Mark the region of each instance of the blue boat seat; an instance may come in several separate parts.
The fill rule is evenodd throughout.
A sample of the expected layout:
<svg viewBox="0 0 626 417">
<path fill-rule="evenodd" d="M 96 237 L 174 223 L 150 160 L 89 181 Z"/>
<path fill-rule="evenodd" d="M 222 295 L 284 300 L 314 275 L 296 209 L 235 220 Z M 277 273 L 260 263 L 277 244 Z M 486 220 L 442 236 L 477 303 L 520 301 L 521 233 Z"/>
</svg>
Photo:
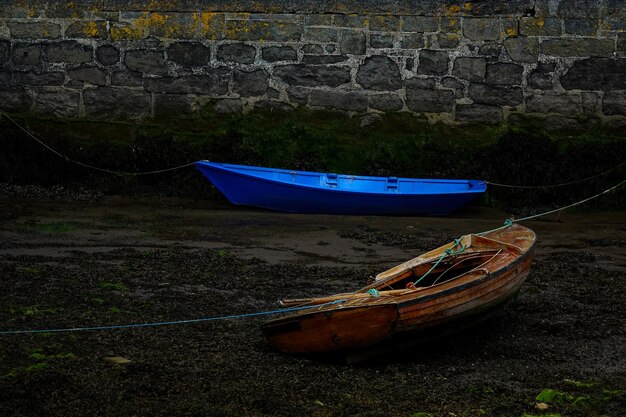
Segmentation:
<svg viewBox="0 0 626 417">
<path fill-rule="evenodd" d="M 338 175 L 334 173 L 327 173 L 326 176 L 326 185 L 329 187 L 337 187 L 338 185 Z"/>
</svg>

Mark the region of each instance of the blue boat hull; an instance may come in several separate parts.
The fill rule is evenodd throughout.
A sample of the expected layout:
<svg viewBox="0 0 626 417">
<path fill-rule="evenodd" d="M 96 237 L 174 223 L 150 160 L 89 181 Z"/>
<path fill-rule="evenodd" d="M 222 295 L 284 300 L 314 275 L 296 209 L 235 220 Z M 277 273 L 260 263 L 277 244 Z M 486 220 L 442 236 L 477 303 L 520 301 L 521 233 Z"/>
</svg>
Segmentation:
<svg viewBox="0 0 626 417">
<path fill-rule="evenodd" d="M 233 204 L 251 206 L 274 210 L 296 213 L 404 215 L 411 214 L 440 216 L 448 214 L 467 204 L 486 189 L 485 182 L 474 180 L 428 180 L 404 178 L 352 176 L 300 171 L 294 171 L 198 161 L 195 165 Z"/>
</svg>

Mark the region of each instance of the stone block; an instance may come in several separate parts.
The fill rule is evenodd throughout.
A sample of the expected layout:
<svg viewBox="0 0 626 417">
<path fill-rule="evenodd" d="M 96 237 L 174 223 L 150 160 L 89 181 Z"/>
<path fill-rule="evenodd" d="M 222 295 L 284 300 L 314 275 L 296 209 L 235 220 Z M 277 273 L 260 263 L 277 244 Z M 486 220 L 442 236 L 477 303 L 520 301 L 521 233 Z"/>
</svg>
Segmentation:
<svg viewBox="0 0 626 417">
<path fill-rule="evenodd" d="M 333 15 L 329 14 L 307 14 L 305 17 L 305 26 L 331 26 L 333 19 Z"/>
<path fill-rule="evenodd" d="M 348 61 L 348 57 L 345 55 L 304 55 L 301 62 L 304 64 L 321 64 L 325 65 Z"/>
<path fill-rule="evenodd" d="M 117 64 L 119 62 L 120 54 L 119 50 L 115 47 L 111 45 L 100 45 L 96 50 L 96 57 L 99 62 L 103 65 L 108 66 Z"/>
<path fill-rule="evenodd" d="M 423 34 L 417 33 L 412 34 L 401 35 L 400 40 L 400 48 L 405 49 L 420 49 L 424 47 L 424 38 Z"/>
<path fill-rule="evenodd" d="M 422 49 L 419 53 L 419 64 L 417 68 L 418 74 L 423 75 L 443 75 L 447 73 L 448 67 L 448 58 L 449 60 L 448 52 L 442 51 Z"/>
<path fill-rule="evenodd" d="M 7 25 L 13 38 L 22 39 L 57 39 L 61 37 L 61 26 L 55 23 L 43 21 L 31 22 L 24 22 L 8 21 Z"/>
<path fill-rule="evenodd" d="M 262 49 L 261 53 L 262 59 L 269 62 L 286 61 L 293 61 L 297 60 L 297 52 L 293 47 L 289 46 L 270 46 Z M 319 47 L 320 51 L 321 54 L 321 47 Z"/>
<path fill-rule="evenodd" d="M 273 88 L 268 88 L 266 94 L 267 98 L 276 100 L 280 98 L 280 92 L 277 90 Z"/>
<path fill-rule="evenodd" d="M 146 50 L 142 49 L 140 50 L 132 50 L 126 52 L 124 61 L 127 68 L 133 71 L 141 72 L 146 74 L 163 76 L 168 74 L 165 65 L 165 57 L 163 51 Z"/>
<path fill-rule="evenodd" d="M 479 47 L 479 54 L 482 55 L 493 57 L 499 57 L 502 51 L 502 44 L 497 42 L 485 42 L 484 44 Z"/>
<path fill-rule="evenodd" d="M 156 93 L 183 94 L 187 94 L 210 95 L 219 96 L 227 94 L 230 77 L 230 71 L 226 68 L 221 67 L 212 70 L 211 74 L 201 75 L 192 75 L 175 78 L 176 77 L 151 78 L 143 80 L 146 91 Z"/>
<path fill-rule="evenodd" d="M 402 16 L 401 25 L 401 32 L 437 32 L 439 25 L 439 17 L 435 16 Z"/>
<path fill-rule="evenodd" d="M 141 119 L 147 117 L 150 113 L 150 94 L 140 91 L 123 88 L 103 87 L 85 90 L 83 94 L 83 98 L 86 115 L 88 118 L 109 120 L 114 119 Z"/>
<path fill-rule="evenodd" d="M 77 21 L 69 25 L 65 30 L 65 38 L 97 38 L 104 39 L 108 36 L 107 27 L 107 22 L 103 20 L 96 21 L 90 20 L 92 21 Z"/>
<path fill-rule="evenodd" d="M 561 20 L 559 19 L 547 17 L 522 17 L 519 24 L 520 30 L 520 34 L 526 36 L 557 36 L 561 35 Z"/>
<path fill-rule="evenodd" d="M 101 69 L 97 67 L 87 67 L 81 68 L 68 70 L 68 76 L 70 80 L 70 85 L 81 85 L 84 83 L 101 86 L 106 84 L 106 72 Z"/>
<path fill-rule="evenodd" d="M 43 91 L 38 94 L 35 104 L 34 111 L 39 114 L 61 118 L 73 118 L 78 116 L 79 96 L 78 92 L 67 90 L 55 90 L 51 91 Z"/>
<path fill-rule="evenodd" d="M 405 69 L 408 71 L 413 71 L 413 70 L 415 66 L 415 58 L 407 58 L 405 61 Z"/>
<path fill-rule="evenodd" d="M 334 21 L 333 19 L 334 26 L 346 28 L 367 28 L 368 24 L 368 20 L 367 16 L 361 15 L 346 15 L 340 14 L 334 16 Z"/>
<path fill-rule="evenodd" d="M 324 43 L 329 42 L 338 42 L 338 30 L 334 28 L 317 28 L 305 27 L 304 32 L 303 38 L 305 41 L 322 42 Z"/>
<path fill-rule="evenodd" d="M 154 94 L 154 117 L 159 118 L 164 118 L 173 117 L 181 115 L 188 115 L 193 112 L 192 103 L 190 97 L 184 94 Z"/>
<path fill-rule="evenodd" d="M 43 58 L 48 62 L 58 63 L 81 64 L 91 62 L 93 50 L 91 46 L 81 44 L 75 41 L 62 41 L 49 44 L 44 46 L 45 57 Z"/>
<path fill-rule="evenodd" d="M 257 70 L 249 72 L 236 70 L 233 74 L 233 92 L 243 97 L 250 97 L 263 96 L 266 92 L 269 86 L 269 77 L 266 71 L 258 68 Z"/>
<path fill-rule="evenodd" d="M 452 77 L 444 77 L 441 81 L 441 85 L 444 87 L 453 89 L 455 96 L 456 99 L 462 98 L 464 95 L 464 91 L 465 87 L 463 83 L 460 82 L 456 79 Z"/>
<path fill-rule="evenodd" d="M 593 115 L 597 113 L 599 109 L 599 98 L 597 93 L 591 92 L 581 92 L 581 105 L 583 114 L 589 115 Z"/>
<path fill-rule="evenodd" d="M 563 94 L 559 95 L 551 94 L 534 94 L 526 99 L 526 111 L 533 113 L 541 113 L 545 114 L 552 113 L 557 113 L 567 115 L 573 115 L 581 113 L 580 97 L 577 95 L 571 95 Z"/>
<path fill-rule="evenodd" d="M 253 46 L 241 43 L 233 43 L 231 44 L 223 44 L 218 47 L 217 58 L 224 62 L 231 62 L 243 64 L 249 64 L 253 63 L 256 55 L 256 50 Z"/>
<path fill-rule="evenodd" d="M 368 97 L 360 92 L 344 92 L 336 90 L 331 91 L 323 90 L 312 90 L 310 94 L 309 105 L 345 111 L 362 112 L 366 110 L 368 106 Z"/>
<path fill-rule="evenodd" d="M 544 90 L 552 90 L 554 87 L 554 75 L 551 73 L 533 72 L 528 76 L 527 83 L 530 88 Z"/>
<path fill-rule="evenodd" d="M 316 29 L 308 28 L 305 30 L 302 24 L 291 22 L 258 21 L 250 20 L 226 20 L 225 39 L 241 41 L 263 41 L 276 42 L 299 41 L 303 33 L 307 31 L 318 31 L 324 29 Z"/>
<path fill-rule="evenodd" d="M 324 49 L 321 45 L 315 44 L 307 44 L 302 47 L 302 51 L 306 54 L 309 54 L 320 55 L 324 53 Z M 295 49 L 294 51 L 294 56 L 296 56 Z M 291 59 L 295 61 L 295 58 Z M 278 48 L 280 47 L 276 47 L 274 48 Z"/>
<path fill-rule="evenodd" d="M 396 32 L 400 29 L 401 20 L 399 15 L 374 15 L 370 16 L 369 25 L 370 32 L 371 31 Z"/>
<path fill-rule="evenodd" d="M 520 65 L 509 63 L 495 63 L 487 65 L 485 81 L 486 84 L 513 85 L 521 85 L 522 79 L 523 67 Z"/>
<path fill-rule="evenodd" d="M 500 23 L 498 18 L 467 18 L 463 20 L 463 35 L 470 40 L 498 40 L 500 37 Z"/>
<path fill-rule="evenodd" d="M 110 36 L 113 41 L 134 41 L 144 39 L 149 36 L 149 32 L 148 27 L 144 25 L 136 26 L 131 24 L 118 22 L 111 22 L 110 27 Z"/>
<path fill-rule="evenodd" d="M 32 104 L 32 99 L 25 91 L 22 87 L 2 87 L 0 90 L 0 109 L 6 112 L 24 112 L 29 110 Z"/>
<path fill-rule="evenodd" d="M 148 27 L 150 35 L 156 37 L 174 39 L 191 39 L 195 37 L 202 21 L 195 15 L 191 13 L 170 12 L 166 14 L 164 13 L 156 12 L 142 15 L 136 22 L 138 26 L 142 25 Z"/>
<path fill-rule="evenodd" d="M 210 49 L 200 43 L 194 42 L 177 42 L 170 45 L 166 50 L 168 59 L 180 65 L 193 67 L 194 66 L 204 66 L 208 64 L 210 57 Z"/>
<path fill-rule="evenodd" d="M 491 106 L 480 104 L 457 104 L 455 111 L 455 120 L 462 122 L 490 123 L 495 124 L 503 122 L 503 113 L 502 108 L 495 106 Z"/>
<path fill-rule="evenodd" d="M 602 112 L 606 115 L 626 115 L 626 91 L 610 91 L 605 94 L 602 101 Z"/>
<path fill-rule="evenodd" d="M 614 39 L 605 38 L 601 39 L 595 38 L 574 38 L 572 39 L 563 38 L 559 39 L 544 39 L 540 45 L 541 53 L 546 55 L 562 57 L 609 57 L 613 56 L 615 42 Z"/>
<path fill-rule="evenodd" d="M 617 34 L 618 38 L 617 39 L 617 51 L 624 52 L 626 52 L 626 32 L 621 32 Z"/>
<path fill-rule="evenodd" d="M 455 76 L 459 78 L 471 81 L 483 81 L 486 74 L 486 60 L 482 58 L 460 57 L 455 60 L 452 73 Z"/>
<path fill-rule="evenodd" d="M 222 99 L 216 100 L 213 106 L 213 110 L 217 113 L 223 114 L 234 113 L 240 113 L 243 109 L 243 103 L 241 99 L 225 98 L 227 99 Z"/>
<path fill-rule="evenodd" d="M 349 67 L 335 66 L 322 66 L 298 64 L 289 64 L 291 65 L 275 66 L 272 74 L 287 84 L 294 86 L 303 86 L 316 87 L 320 85 L 324 85 L 334 87 L 350 82 L 351 76 Z"/>
<path fill-rule="evenodd" d="M 562 87 L 568 90 L 577 89 L 591 91 L 599 90 L 609 92 L 615 90 L 626 90 L 626 58 L 617 59 L 597 58 L 591 58 L 578 61 L 568 70 L 566 74 L 562 75 L 560 80 Z"/>
<path fill-rule="evenodd" d="M 566 34 L 574 35 L 591 36 L 596 36 L 598 29 L 598 20 L 594 20 L 587 18 L 583 19 L 566 19 L 564 22 L 564 29 Z"/>
<path fill-rule="evenodd" d="M 558 17 L 573 18 L 597 18 L 601 17 L 602 11 L 600 2 L 591 0 L 568 0 L 566 1 L 562 1 L 558 4 L 557 13 Z"/>
<path fill-rule="evenodd" d="M 521 104 L 523 100 L 523 94 L 521 88 L 505 85 L 491 85 L 476 83 L 471 83 L 468 90 L 469 96 L 474 102 L 474 103 L 501 106 L 515 106 Z"/>
<path fill-rule="evenodd" d="M 353 30 L 343 30 L 340 32 L 341 36 L 339 44 L 341 53 L 346 54 L 359 55 L 363 55 L 366 50 L 366 37 L 365 32 Z"/>
<path fill-rule="evenodd" d="M 453 110 L 455 101 L 454 92 L 447 90 L 437 90 L 413 88 L 407 87 L 406 90 L 406 103 L 409 109 L 415 112 L 422 113 L 449 113 Z"/>
<path fill-rule="evenodd" d="M 405 80 L 405 87 L 412 89 L 422 89 L 435 90 L 435 77 L 414 77 Z"/>
<path fill-rule="evenodd" d="M 383 111 L 397 111 L 403 108 L 404 104 L 402 100 L 397 94 L 393 93 L 382 93 L 378 94 L 371 94 L 369 97 L 369 107 L 376 110 Z"/>
<path fill-rule="evenodd" d="M 288 86 L 286 90 L 288 97 L 291 102 L 300 104 L 304 104 L 308 103 L 309 96 L 311 91 L 310 88 L 294 86 L 296 87 Z"/>
<path fill-rule="evenodd" d="M 10 60 L 11 56 L 11 45 L 9 41 L 4 41 L 0 40 L 0 65 L 4 64 Z"/>
<path fill-rule="evenodd" d="M 539 52 L 539 43 L 537 38 L 519 37 L 511 37 L 513 38 L 508 38 L 503 42 L 507 53 L 514 61 L 526 63 L 532 63 L 537 61 Z"/>
<path fill-rule="evenodd" d="M 460 18 L 452 16 L 442 16 L 440 19 L 440 24 L 441 32 L 446 33 L 453 33 L 457 34 L 462 32 L 462 21 Z"/>
<path fill-rule="evenodd" d="M 14 75 L 16 79 L 18 85 L 47 86 L 55 86 L 62 85 L 65 80 L 65 76 L 63 72 L 57 71 L 51 72 L 16 72 Z"/>
<path fill-rule="evenodd" d="M 41 62 L 41 55 L 42 57 L 41 45 L 37 44 L 16 43 L 13 47 L 12 54 L 13 63 L 17 65 L 38 66 Z M 7 47 L 6 53 L 8 53 L 8 49 Z"/>
<path fill-rule="evenodd" d="M 370 46 L 373 48 L 393 48 L 394 36 L 389 33 L 370 33 Z"/>
<path fill-rule="evenodd" d="M 356 77 L 356 82 L 366 89 L 385 91 L 396 90 L 402 87 L 402 81 L 399 69 L 397 63 L 389 57 L 381 55 L 375 55 L 365 59 L 359 67 Z"/>
<path fill-rule="evenodd" d="M 291 104 L 280 101 L 274 100 L 260 100 L 254 103 L 254 108 L 272 112 L 274 111 L 279 112 L 286 112 L 291 111 L 295 108 Z"/>
<path fill-rule="evenodd" d="M 112 74 L 111 79 L 111 84 L 115 86 L 124 86 L 137 87 L 143 85 L 143 78 L 142 73 L 138 72 L 130 71 L 117 71 Z"/>
<path fill-rule="evenodd" d="M 461 36 L 457 34 L 439 33 L 435 37 L 436 41 L 440 48 L 447 49 L 454 49 L 458 47 L 460 43 Z"/>
</svg>

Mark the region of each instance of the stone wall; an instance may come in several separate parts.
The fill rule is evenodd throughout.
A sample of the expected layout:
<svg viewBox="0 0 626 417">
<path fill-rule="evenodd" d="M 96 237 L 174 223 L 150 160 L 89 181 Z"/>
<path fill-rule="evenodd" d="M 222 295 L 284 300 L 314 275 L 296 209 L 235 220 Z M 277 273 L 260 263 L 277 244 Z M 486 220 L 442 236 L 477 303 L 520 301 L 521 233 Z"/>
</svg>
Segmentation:
<svg viewBox="0 0 626 417">
<path fill-rule="evenodd" d="M 297 107 L 333 109 L 360 115 L 384 112 L 409 112 L 426 116 L 430 121 L 498 123 L 524 113 L 547 119 L 553 128 L 567 128 L 580 123 L 599 123 L 626 127 L 626 6 L 624 0 L 486 0 L 480 1 L 422 0 L 260 0 L 256 1 L 156 0 L 148 1 L 116 0 L 70 1 L 0 0 L 0 109 L 11 112 L 29 112 L 69 119 L 139 119 L 187 114 L 209 107 L 217 112 L 238 112 L 258 108 L 288 110 Z"/>
</svg>

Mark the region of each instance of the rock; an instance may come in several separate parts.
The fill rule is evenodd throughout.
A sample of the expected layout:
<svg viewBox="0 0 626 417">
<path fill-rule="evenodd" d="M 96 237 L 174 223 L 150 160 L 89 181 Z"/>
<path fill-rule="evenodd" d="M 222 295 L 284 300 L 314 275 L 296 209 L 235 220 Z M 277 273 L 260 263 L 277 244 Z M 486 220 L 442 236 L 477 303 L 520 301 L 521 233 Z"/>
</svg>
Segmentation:
<svg viewBox="0 0 626 417">
<path fill-rule="evenodd" d="M 417 33 L 414 34 L 402 35 L 400 42 L 400 48 L 405 49 L 420 49 L 424 47 L 424 38 L 423 34 Z"/>
<path fill-rule="evenodd" d="M 565 33 L 573 35 L 590 36 L 595 36 L 598 30 L 598 20 L 595 20 L 587 18 L 583 18 L 581 19 L 565 19 L 564 24 Z"/>
<path fill-rule="evenodd" d="M 261 69 L 250 72 L 240 71 L 236 70 L 233 74 L 233 91 L 243 97 L 261 96 L 265 94 L 269 85 L 269 77 L 266 71 Z"/>
<path fill-rule="evenodd" d="M 496 123 L 499 123 L 503 121 L 503 113 L 502 108 L 495 106 L 491 106 L 480 104 L 456 104 L 455 117 L 457 121 L 466 122 Z"/>
<path fill-rule="evenodd" d="M 428 77 L 424 78 L 420 77 L 414 77 L 406 80 L 405 83 L 406 88 L 422 89 L 426 89 L 435 90 L 435 77 Z"/>
<path fill-rule="evenodd" d="M 606 115 L 626 115 L 626 92 L 622 91 L 612 91 L 605 94 L 602 101 L 602 112 Z"/>
<path fill-rule="evenodd" d="M 286 61 L 293 61 L 297 60 L 297 53 L 293 47 L 289 46 L 270 46 L 262 49 L 261 53 L 262 59 L 269 62 Z M 322 53 L 321 49 L 323 49 L 318 45 L 310 45 L 319 47 L 319 53 Z"/>
<path fill-rule="evenodd" d="M 192 105 L 189 96 L 182 94 L 154 94 L 154 116 L 158 118 L 164 118 L 181 115 L 187 115 L 192 113 Z"/>
<path fill-rule="evenodd" d="M 448 53 L 445 51 L 440 51 L 424 49 L 420 51 L 419 56 L 418 74 L 427 75 L 442 75 L 446 74 L 448 67 Z"/>
<path fill-rule="evenodd" d="M 542 17 L 538 18 L 534 17 L 522 17 L 520 21 L 520 34 L 527 36 L 557 36 L 561 35 L 561 20 L 551 17 Z"/>
<path fill-rule="evenodd" d="M 541 402 L 539 402 L 535 404 L 535 409 L 540 410 L 538 411 L 543 411 L 547 410 L 550 406 L 548 404 Z"/>
<path fill-rule="evenodd" d="M 415 112 L 434 113 L 438 113 L 451 112 L 454 106 L 454 92 L 447 90 L 436 90 L 413 88 L 406 87 L 406 101 L 408 108 Z"/>
<path fill-rule="evenodd" d="M 397 63 L 387 56 L 375 55 L 365 59 L 362 65 L 359 66 L 356 78 L 356 82 L 367 89 L 387 91 L 401 88 L 402 83 L 399 69 Z"/>
<path fill-rule="evenodd" d="M 514 87 L 506 85 L 492 85 L 473 83 L 469 87 L 469 96 L 475 103 L 482 104 L 504 106 L 502 105 L 513 106 L 521 104 L 523 100 L 523 95 L 520 87 Z"/>
<path fill-rule="evenodd" d="M 465 37 L 471 40 L 496 40 L 500 38 L 499 20 L 496 18 L 465 18 L 463 21 L 463 33 Z"/>
<path fill-rule="evenodd" d="M 44 91 L 39 93 L 36 100 L 34 111 L 40 114 L 53 116 L 61 118 L 72 118 L 78 116 L 79 94 L 78 92 L 63 90 L 55 90 L 53 91 Z"/>
<path fill-rule="evenodd" d="M 13 63 L 16 65 L 22 65 L 35 66 L 40 64 L 42 55 L 41 46 L 37 44 L 35 45 L 18 43 L 14 45 L 12 53 Z M 7 51 L 8 54 L 8 48 Z"/>
<path fill-rule="evenodd" d="M 553 94 L 534 94 L 526 99 L 526 108 L 527 112 L 542 113 L 557 113 L 570 115 L 581 114 L 580 97 L 576 95 L 571 95 L 563 94 L 559 95 Z"/>
<path fill-rule="evenodd" d="M 53 86 L 58 85 L 62 85 L 65 80 L 65 76 L 63 72 L 57 71 L 51 72 L 18 72 L 14 73 L 16 80 L 19 85 Z"/>
<path fill-rule="evenodd" d="M 108 66 L 117 64 L 119 61 L 120 54 L 119 50 L 115 47 L 111 45 L 102 45 L 96 49 L 96 57 L 99 62 L 103 65 Z"/>
<path fill-rule="evenodd" d="M 368 100 L 367 96 L 359 92 L 344 92 L 320 90 L 312 90 L 310 94 L 309 105 L 335 109 L 339 110 L 361 112 L 366 110 L 368 105 Z"/>
<path fill-rule="evenodd" d="M 118 86 L 134 86 L 134 87 L 143 85 L 143 78 L 141 73 L 132 71 L 117 71 L 112 74 L 111 79 L 111 84 Z"/>
<path fill-rule="evenodd" d="M 363 127 L 374 125 L 378 123 L 379 123 L 382 118 L 383 117 L 379 114 L 375 113 L 369 113 L 361 117 L 360 122 L 360 126 Z"/>
<path fill-rule="evenodd" d="M 24 112 L 30 109 L 32 102 L 31 97 L 20 87 L 12 87 L 8 88 L 0 88 L 0 109 L 7 112 Z"/>
<path fill-rule="evenodd" d="M 494 42 L 485 42 L 484 44 L 480 46 L 479 50 L 479 54 L 488 56 L 497 57 L 501 54 L 502 48 L 502 44 Z"/>
<path fill-rule="evenodd" d="M 337 29 L 331 28 L 319 28 L 305 27 L 304 32 L 303 40 L 308 41 L 326 43 L 332 42 L 333 43 L 338 41 L 338 33 Z"/>
<path fill-rule="evenodd" d="M 314 54 L 319 55 L 324 53 L 324 50 L 321 45 L 315 44 L 307 44 L 302 47 L 302 51 L 306 54 Z M 292 49 L 294 48 L 289 48 L 293 50 L 294 60 L 296 56 L 295 50 Z M 280 47 L 271 47 L 274 48 L 282 48 Z M 265 50 L 270 48 L 266 48 L 265 47 L 264 52 Z"/>
<path fill-rule="evenodd" d="M 168 59 L 178 64 L 185 66 L 203 66 L 208 64 L 210 57 L 210 49 L 200 43 L 192 42 L 177 42 L 169 46 L 166 51 L 167 53 Z"/>
<path fill-rule="evenodd" d="M 527 83 L 529 87 L 544 90 L 550 90 L 554 88 L 553 85 L 554 73 L 556 66 L 554 63 L 541 63 L 541 62 L 537 64 L 537 67 L 528 77 Z"/>
<path fill-rule="evenodd" d="M 228 44 L 220 45 L 218 49 L 217 56 L 218 59 L 225 62 L 231 62 L 243 64 L 249 64 L 253 63 L 256 55 L 256 49 L 252 46 L 241 43 L 234 43 L 232 44 Z"/>
<path fill-rule="evenodd" d="M 0 64 L 4 64 L 4 63 L 8 62 L 11 56 L 11 45 L 9 41 L 4 41 L 0 40 Z"/>
<path fill-rule="evenodd" d="M 98 119 L 138 119 L 147 117 L 150 112 L 150 94 L 142 91 L 132 90 L 123 88 L 103 87 L 99 87 L 95 89 L 85 90 L 83 94 L 84 104 L 87 117 Z"/>
<path fill-rule="evenodd" d="M 280 92 L 277 90 L 273 88 L 268 88 L 266 94 L 267 98 L 275 100 L 278 100 L 280 97 Z"/>
<path fill-rule="evenodd" d="M 626 89 L 626 58 L 616 59 L 593 58 L 575 62 L 573 66 L 562 76 L 560 81 L 563 88 L 570 90 L 577 89 L 591 91 L 598 90 L 605 91 L 622 90 Z"/>
<path fill-rule="evenodd" d="M 464 88 L 465 88 L 464 84 L 463 84 L 452 77 L 444 77 L 441 81 L 441 85 L 444 87 L 450 88 L 454 90 L 455 94 L 455 98 L 462 98 L 464 94 Z"/>
<path fill-rule="evenodd" d="M 383 111 L 397 111 L 403 108 L 404 104 L 402 100 L 397 94 L 393 93 L 382 93 L 378 94 L 371 94 L 369 97 L 369 107 L 376 110 Z"/>
<path fill-rule="evenodd" d="M 262 100 L 255 102 L 254 109 L 260 109 L 272 111 L 284 112 L 293 111 L 293 106 L 288 103 L 283 102 L 275 100 Z"/>
<path fill-rule="evenodd" d="M 145 80 L 145 88 L 147 92 L 161 93 L 180 94 L 221 95 L 225 95 L 228 90 L 228 86 L 230 79 L 230 73 L 228 69 L 224 68 L 212 69 L 212 73 L 204 75 L 195 75 L 185 76 L 177 78 L 173 77 L 151 78 Z"/>
<path fill-rule="evenodd" d="M 347 30 L 341 30 L 341 38 L 339 44 L 341 53 L 346 54 L 359 55 L 363 55 L 366 50 L 366 37 L 365 32 L 361 31 Z"/>
<path fill-rule="evenodd" d="M 79 83 L 77 84 L 88 83 L 94 85 L 106 85 L 106 73 L 101 69 L 97 67 L 84 67 L 86 68 L 74 69 L 68 71 L 68 75 L 73 84 Z"/>
<path fill-rule="evenodd" d="M 107 37 L 107 22 L 103 20 L 97 21 L 76 21 L 68 26 L 65 30 L 65 37 L 68 38 L 103 38 L 103 39 Z"/>
<path fill-rule="evenodd" d="M 92 47 L 90 46 L 81 44 L 75 41 L 63 41 L 49 44 L 44 46 L 45 54 L 45 59 L 47 62 L 76 64 L 89 63 L 92 59 Z"/>
<path fill-rule="evenodd" d="M 167 75 L 167 70 L 165 66 L 165 57 L 163 51 L 143 50 L 132 50 L 126 52 L 125 59 L 125 65 L 130 70 L 152 75 L 160 75 L 162 76 Z"/>
<path fill-rule="evenodd" d="M 454 49 L 458 47 L 461 39 L 460 35 L 456 34 L 438 33 L 435 37 L 440 48 L 447 49 Z"/>
<path fill-rule="evenodd" d="M 370 33 L 370 46 L 373 48 L 392 48 L 393 44 L 394 38 L 392 34 L 382 34 Z"/>
<path fill-rule="evenodd" d="M 275 66 L 273 74 L 287 84 L 294 86 L 304 86 L 315 87 L 321 85 L 335 87 L 349 82 L 351 78 L 349 67 L 331 66 L 321 66 L 298 64 L 289 64 L 291 65 Z"/>
<path fill-rule="evenodd" d="M 347 61 L 348 57 L 345 55 L 304 55 L 302 59 L 302 64 L 321 64 L 325 65 L 330 64 Z"/>
<path fill-rule="evenodd" d="M 508 85 L 521 85 L 522 79 L 523 67 L 517 64 L 505 63 L 497 63 L 493 64 L 487 64 L 485 83 L 489 84 Z"/>
<path fill-rule="evenodd" d="M 289 86 L 291 87 L 287 87 L 286 91 L 290 101 L 296 103 L 300 104 L 304 104 L 308 103 L 308 100 L 310 92 L 310 88 L 300 87 L 293 87 Z"/>
<path fill-rule="evenodd" d="M 115 365 L 125 365 L 131 363 L 132 363 L 132 361 L 123 357 L 119 356 L 106 356 L 108 357 L 103 357 L 102 359 L 105 363 Z"/>
<path fill-rule="evenodd" d="M 598 110 L 599 98 L 597 93 L 591 92 L 581 92 L 581 102 L 583 113 L 587 115 L 592 115 L 596 114 Z"/>
<path fill-rule="evenodd" d="M 561 57 L 609 57 L 613 56 L 614 47 L 615 43 L 613 39 L 605 38 L 574 38 L 570 39 L 566 38 L 559 38 L 555 39 L 546 39 L 541 42 L 540 49 L 542 54 L 547 55 Z"/>
<path fill-rule="evenodd" d="M 61 26 L 55 23 L 42 21 L 32 22 L 22 22 L 8 21 L 7 24 L 13 38 L 22 39 L 57 39 L 61 37 Z"/>
<path fill-rule="evenodd" d="M 401 24 L 401 32 L 437 32 L 439 24 L 438 17 L 432 16 L 403 16 Z"/>
<path fill-rule="evenodd" d="M 517 37 L 512 38 L 507 38 L 504 43 L 507 53 L 514 61 L 528 63 L 536 62 L 539 54 L 539 44 L 537 38 Z"/>
<path fill-rule="evenodd" d="M 220 99 L 215 102 L 213 109 L 216 113 L 226 114 L 227 113 L 238 113 L 242 111 L 243 107 L 243 103 L 241 99 Z"/>
<path fill-rule="evenodd" d="M 459 78 L 471 81 L 483 81 L 486 74 L 486 60 L 483 58 L 476 58 L 460 57 L 455 60 L 452 73 L 455 76 Z"/>
</svg>

